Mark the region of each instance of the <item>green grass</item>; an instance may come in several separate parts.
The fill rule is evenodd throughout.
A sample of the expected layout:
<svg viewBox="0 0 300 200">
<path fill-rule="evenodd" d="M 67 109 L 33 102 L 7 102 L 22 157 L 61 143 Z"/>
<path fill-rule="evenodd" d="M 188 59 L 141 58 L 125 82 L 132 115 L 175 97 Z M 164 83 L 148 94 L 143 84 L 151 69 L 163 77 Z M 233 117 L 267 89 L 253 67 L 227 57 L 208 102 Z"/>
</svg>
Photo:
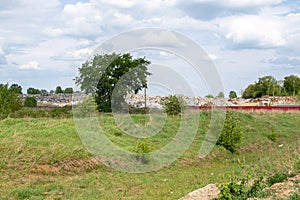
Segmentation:
<svg viewBox="0 0 300 200">
<path fill-rule="evenodd" d="M 0 199 L 178 199 L 190 192 L 211 183 L 220 183 L 238 180 L 247 177 L 252 179 L 280 172 L 299 171 L 300 122 L 300 113 L 238 113 L 243 129 L 242 145 L 237 154 L 232 154 L 221 147 L 216 146 L 210 154 L 204 159 L 198 158 L 198 152 L 208 127 L 210 114 L 203 111 L 200 115 L 199 128 L 191 146 L 179 159 L 170 165 L 158 171 L 140 174 L 132 174 L 114 170 L 103 165 L 95 166 L 91 168 L 79 167 L 73 170 L 45 171 L 32 170 L 39 166 L 48 165 L 52 166 L 64 162 L 89 159 L 92 155 L 84 148 L 78 135 L 72 118 L 33 118 L 7 119 L 0 121 Z M 99 122 L 105 130 L 108 137 L 113 143 L 132 152 L 142 139 L 138 139 L 123 132 L 114 122 L 113 116 L 109 114 L 102 114 L 99 118 Z M 167 117 L 164 127 L 157 134 L 146 140 L 153 146 L 153 150 L 161 148 L 174 138 L 180 122 L 180 117 Z M 133 120 L 137 123 L 144 124 L 146 120 L 143 115 L 132 115 Z M 277 141 L 273 141 L 268 138 L 273 129 L 278 135 Z"/>
</svg>

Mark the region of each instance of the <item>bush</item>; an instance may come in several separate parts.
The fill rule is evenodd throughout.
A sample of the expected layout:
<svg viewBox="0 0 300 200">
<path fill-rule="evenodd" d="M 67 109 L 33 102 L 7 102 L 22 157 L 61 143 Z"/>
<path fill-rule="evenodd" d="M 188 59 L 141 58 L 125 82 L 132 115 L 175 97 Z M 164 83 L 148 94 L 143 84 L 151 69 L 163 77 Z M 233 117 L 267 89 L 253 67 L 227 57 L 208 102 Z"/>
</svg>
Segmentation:
<svg viewBox="0 0 300 200">
<path fill-rule="evenodd" d="M 11 90 L 8 88 L 8 84 L 4 84 L 6 85 L 0 85 L 0 119 L 2 119 L 6 118 L 9 114 L 21 109 L 22 105 L 22 102 L 20 97 L 18 93 L 17 93 L 13 90 Z"/>
<path fill-rule="evenodd" d="M 55 108 L 51 110 L 48 112 L 50 117 L 55 118 L 65 118 L 72 117 L 72 113 L 69 111 L 71 110 L 66 107 L 61 107 L 63 108 Z"/>
<path fill-rule="evenodd" d="M 152 147 L 151 143 L 150 143 L 146 141 L 142 141 L 144 142 L 139 142 L 135 148 L 134 147 L 134 152 L 137 153 L 136 159 L 142 162 L 142 163 L 146 163 L 150 160 L 149 159 L 146 154 L 151 152 L 152 151 Z"/>
<path fill-rule="evenodd" d="M 169 95 L 171 96 L 163 97 L 161 100 L 161 104 L 163 107 L 165 111 L 168 115 L 177 115 L 181 113 L 185 107 L 185 103 L 183 98 L 179 96 L 173 95 Z"/>
<path fill-rule="evenodd" d="M 27 107 L 37 107 L 37 100 L 33 97 L 26 97 L 24 102 L 24 106 Z"/>
<path fill-rule="evenodd" d="M 233 183 L 233 182 L 226 184 L 222 184 L 220 187 L 220 197 L 217 199 L 222 200 L 238 199 L 246 199 L 247 197 L 247 195 L 245 185 L 245 181 L 241 181 L 243 182 L 241 184 Z"/>
<path fill-rule="evenodd" d="M 274 142 L 278 139 L 278 135 L 274 130 L 273 128 L 272 131 L 270 134 L 269 136 L 268 134 L 268 138 Z"/>
<path fill-rule="evenodd" d="M 226 113 L 226 118 L 220 135 L 217 142 L 217 145 L 223 146 L 224 148 L 228 150 L 232 153 L 235 153 L 238 148 L 240 147 L 242 136 L 242 132 L 241 128 L 237 115 L 237 113 L 231 110 L 228 110 Z"/>
<path fill-rule="evenodd" d="M 276 183 L 280 183 L 286 180 L 287 180 L 288 176 L 287 174 L 283 173 L 277 173 L 267 179 L 267 181 L 266 181 L 268 184 L 270 186 Z"/>
<path fill-rule="evenodd" d="M 258 179 L 254 180 L 254 184 L 252 186 L 248 187 L 247 188 L 246 181 L 243 179 L 240 183 L 236 183 L 232 182 L 227 184 L 222 184 L 220 187 L 220 194 L 218 200 L 247 200 L 248 198 L 255 197 L 265 197 L 266 195 L 263 191 L 264 186 L 265 188 L 265 184 L 263 182 L 263 178 L 261 177 Z"/>
</svg>

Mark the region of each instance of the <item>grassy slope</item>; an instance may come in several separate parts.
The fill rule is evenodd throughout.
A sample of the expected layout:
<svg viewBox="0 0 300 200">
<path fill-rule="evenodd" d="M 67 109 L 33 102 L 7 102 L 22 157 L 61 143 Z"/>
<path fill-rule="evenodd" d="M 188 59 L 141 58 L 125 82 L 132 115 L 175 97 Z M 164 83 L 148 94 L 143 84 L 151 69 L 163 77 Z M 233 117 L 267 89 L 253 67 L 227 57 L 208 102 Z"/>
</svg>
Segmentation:
<svg viewBox="0 0 300 200">
<path fill-rule="evenodd" d="M 209 156 L 201 160 L 196 157 L 207 127 L 208 118 L 206 114 L 201 114 L 200 128 L 194 141 L 189 150 L 177 161 L 170 166 L 160 171 L 143 174 L 131 174 L 115 171 L 102 165 L 92 168 L 85 168 L 73 170 L 62 170 L 58 172 L 48 172 L 32 171 L 36 166 L 44 164 L 53 164 L 60 161 L 79 160 L 92 157 L 83 147 L 75 129 L 72 119 L 50 119 L 46 118 L 34 119 L 7 119 L 0 122 L 0 199 L 55 199 L 177 199 L 189 192 L 210 183 L 219 183 L 247 176 L 253 178 L 275 172 L 286 172 L 294 170 L 295 163 L 299 160 L 300 144 L 300 113 L 273 113 L 257 114 L 240 114 L 241 123 L 243 127 L 243 141 L 239 154 L 232 155 L 220 147 L 216 147 Z M 138 141 L 124 133 L 120 136 L 116 136 L 115 133 L 121 131 L 114 125 L 112 116 L 105 115 L 100 117 L 101 124 L 108 128 L 108 135 L 113 142 L 124 148 L 131 149 Z M 169 119 L 162 132 L 153 137 L 150 142 L 154 144 L 154 148 L 160 148 L 171 140 L 174 135 L 178 121 L 177 117 Z M 273 129 L 280 136 L 276 142 L 271 142 L 267 137 Z M 135 116 L 135 120 L 139 120 L 141 116 Z"/>
</svg>

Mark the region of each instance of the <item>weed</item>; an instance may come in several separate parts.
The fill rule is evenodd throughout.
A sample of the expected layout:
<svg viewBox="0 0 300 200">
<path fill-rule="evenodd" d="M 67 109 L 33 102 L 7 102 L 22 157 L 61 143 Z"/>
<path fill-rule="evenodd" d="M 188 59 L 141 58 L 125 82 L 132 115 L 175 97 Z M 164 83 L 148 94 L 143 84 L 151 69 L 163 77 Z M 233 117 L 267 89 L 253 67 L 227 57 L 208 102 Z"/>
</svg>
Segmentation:
<svg viewBox="0 0 300 200">
<path fill-rule="evenodd" d="M 270 134 L 269 136 L 268 134 L 268 138 L 272 141 L 274 142 L 278 139 L 278 135 L 277 132 L 274 131 L 274 128 L 272 128 L 272 130 Z"/>
<path fill-rule="evenodd" d="M 142 141 L 141 143 L 140 141 L 134 149 L 134 152 L 137 153 L 136 158 L 142 162 L 143 163 L 148 163 L 149 159 L 147 153 L 150 153 L 152 150 L 152 146 L 150 142 L 146 141 Z"/>
<path fill-rule="evenodd" d="M 269 186 L 273 185 L 273 184 L 282 182 L 286 180 L 287 180 L 288 176 L 288 174 L 284 173 L 275 173 L 277 174 L 272 175 L 274 176 L 268 177 L 267 181 L 266 181 Z"/>
<path fill-rule="evenodd" d="M 300 198 L 300 192 L 296 193 L 295 193 L 291 196 L 290 196 L 288 200 L 299 200 Z"/>
<path fill-rule="evenodd" d="M 255 180 L 253 185 L 248 188 L 246 185 L 246 182 L 244 178 L 240 183 L 229 182 L 231 183 L 226 184 L 222 184 L 220 187 L 220 198 L 219 196 L 218 200 L 247 200 L 248 198 L 255 197 L 264 197 L 267 195 L 263 192 L 263 188 L 265 187 L 262 180 L 264 179 L 261 176 L 260 178 Z"/>
<path fill-rule="evenodd" d="M 35 200 L 37 197 L 41 197 L 39 199 L 42 197 L 43 193 L 43 191 L 42 190 L 38 190 L 29 188 L 19 188 L 21 189 L 17 189 L 13 190 L 12 194 L 18 199 L 28 199 L 32 197 L 35 197 Z"/>
</svg>

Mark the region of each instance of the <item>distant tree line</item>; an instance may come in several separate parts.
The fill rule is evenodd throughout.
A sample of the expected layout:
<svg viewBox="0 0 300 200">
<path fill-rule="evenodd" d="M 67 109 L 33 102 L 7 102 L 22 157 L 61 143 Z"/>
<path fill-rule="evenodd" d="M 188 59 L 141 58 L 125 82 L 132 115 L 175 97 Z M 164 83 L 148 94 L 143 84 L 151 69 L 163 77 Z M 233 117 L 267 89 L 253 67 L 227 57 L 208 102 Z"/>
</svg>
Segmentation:
<svg viewBox="0 0 300 200">
<path fill-rule="evenodd" d="M 40 89 L 33 88 L 31 87 L 27 89 L 27 94 L 33 94 L 31 95 L 38 94 L 44 95 L 49 94 L 72 94 L 74 92 L 72 87 L 65 88 L 64 91 L 61 86 L 57 86 L 55 90 L 50 90 L 48 93 L 48 91 L 44 89 L 38 90 Z"/>
<path fill-rule="evenodd" d="M 300 78 L 296 75 L 285 76 L 284 80 L 277 80 L 272 76 L 265 76 L 258 79 L 258 81 L 254 83 L 247 86 L 247 87 L 242 94 L 242 97 L 247 99 L 248 98 L 258 98 L 264 96 L 293 96 L 300 95 Z"/>
</svg>

